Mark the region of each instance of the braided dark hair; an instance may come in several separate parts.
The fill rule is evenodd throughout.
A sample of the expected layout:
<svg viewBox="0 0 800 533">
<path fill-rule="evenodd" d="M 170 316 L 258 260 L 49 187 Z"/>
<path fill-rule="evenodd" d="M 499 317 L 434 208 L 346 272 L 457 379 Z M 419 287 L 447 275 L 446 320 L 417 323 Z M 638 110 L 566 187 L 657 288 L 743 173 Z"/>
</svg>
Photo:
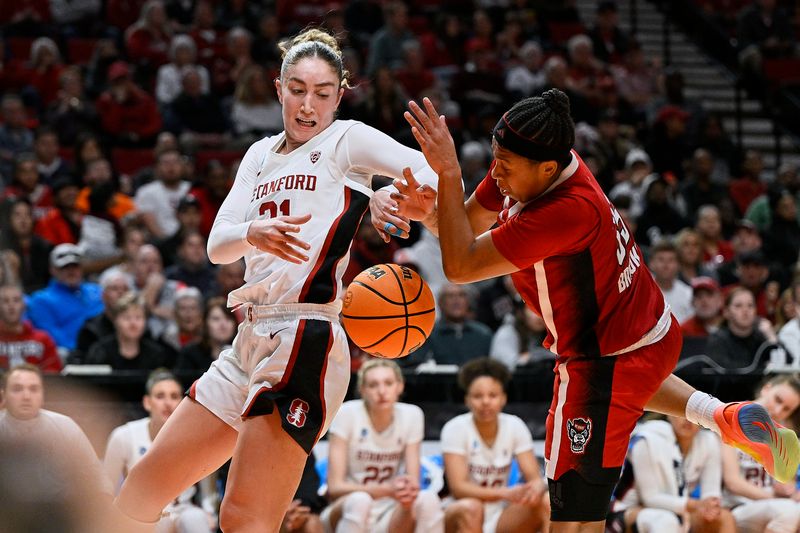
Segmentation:
<svg viewBox="0 0 800 533">
<path fill-rule="evenodd" d="M 538 96 L 524 99 L 515 104 L 505 115 L 506 122 L 517 134 L 530 140 L 539 145 L 568 153 L 575 143 L 575 127 L 570 114 L 570 104 L 568 96 L 563 92 L 557 89 L 550 89 Z M 563 166 L 569 163 L 569 159 L 557 162 Z"/>
<path fill-rule="evenodd" d="M 486 376 L 494 379 L 502 385 L 504 392 L 507 392 L 508 385 L 511 379 L 511 373 L 508 368 L 500 361 L 486 357 L 473 359 L 462 365 L 458 373 L 457 382 L 460 388 L 466 393 L 473 382 L 480 377 Z"/>
</svg>

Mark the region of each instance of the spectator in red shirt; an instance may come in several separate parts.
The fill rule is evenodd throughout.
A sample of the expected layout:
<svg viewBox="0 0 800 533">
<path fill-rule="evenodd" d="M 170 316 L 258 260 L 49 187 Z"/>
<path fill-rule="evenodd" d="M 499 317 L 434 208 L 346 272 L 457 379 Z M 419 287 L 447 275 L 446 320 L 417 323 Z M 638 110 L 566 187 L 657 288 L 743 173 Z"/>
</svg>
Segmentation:
<svg viewBox="0 0 800 533">
<path fill-rule="evenodd" d="M 693 279 L 691 283 L 693 291 L 692 304 L 695 314 L 680 324 L 684 337 L 699 337 L 704 338 L 718 329 L 723 319 L 722 314 L 722 306 L 723 302 L 721 288 L 711 277 L 702 276 Z"/>
<path fill-rule="evenodd" d="M 135 64 L 146 68 L 154 74 L 156 69 L 169 61 L 168 52 L 172 33 L 162 0 L 149 0 L 141 9 L 138 20 L 125 31 L 125 44 L 130 60 Z"/>
<path fill-rule="evenodd" d="M 59 89 L 59 78 L 63 70 L 60 54 L 55 42 L 47 37 L 41 37 L 32 42 L 28 79 L 28 84 L 37 91 L 39 98 L 39 107 L 44 110 L 48 105 L 56 99 Z"/>
<path fill-rule="evenodd" d="M 96 104 L 97 110 L 101 120 L 101 127 L 118 145 L 137 146 L 152 145 L 163 124 L 154 98 L 136 86 L 131 78 L 129 66 L 125 62 L 119 61 L 110 66 L 108 76 L 110 88 L 101 95 Z"/>
<path fill-rule="evenodd" d="M 421 93 L 425 90 L 436 85 L 436 79 L 432 71 L 425 66 L 425 60 L 420 43 L 415 40 L 410 40 L 403 43 L 404 61 L 404 66 L 396 72 L 395 77 L 403 87 L 410 98 L 417 99 L 421 97 Z"/>
<path fill-rule="evenodd" d="M 0 289 L 0 369 L 7 369 L 22 363 L 27 363 L 35 365 L 45 372 L 59 372 L 62 368 L 62 363 L 57 353 L 56 346 L 53 340 L 47 332 L 33 328 L 29 322 L 23 320 L 25 305 L 22 289 L 16 285 L 2 285 Z"/>
<path fill-rule="evenodd" d="M 229 171 L 227 167 L 217 160 L 212 160 L 207 164 L 204 177 L 200 183 L 192 188 L 190 193 L 197 201 L 201 215 L 200 231 L 207 239 L 217 213 L 223 202 L 232 184 L 232 180 L 229 177 Z"/>
<path fill-rule="evenodd" d="M 763 156 L 756 150 L 746 150 L 742 167 L 742 173 L 741 177 L 732 180 L 729 186 L 729 193 L 740 215 L 743 216 L 754 199 L 766 193 L 766 186 L 760 178 L 764 168 Z"/>
</svg>

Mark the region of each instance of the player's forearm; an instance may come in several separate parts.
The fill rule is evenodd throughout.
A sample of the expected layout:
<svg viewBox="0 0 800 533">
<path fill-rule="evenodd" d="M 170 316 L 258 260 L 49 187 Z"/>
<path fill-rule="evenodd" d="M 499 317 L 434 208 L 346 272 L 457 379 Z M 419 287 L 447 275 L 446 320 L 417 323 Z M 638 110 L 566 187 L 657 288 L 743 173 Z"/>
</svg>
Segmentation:
<svg viewBox="0 0 800 533">
<path fill-rule="evenodd" d="M 227 264 L 235 262 L 246 254 L 253 247 L 247 240 L 247 234 L 249 226 L 252 221 L 233 224 L 222 221 L 218 218 L 213 227 L 207 245 L 207 251 L 210 261 L 215 264 Z"/>
<path fill-rule="evenodd" d="M 507 487 L 496 488 L 492 487 L 484 487 L 469 481 L 464 481 L 450 486 L 452 495 L 457 498 L 474 498 L 486 502 L 498 501 L 507 499 Z"/>
<path fill-rule="evenodd" d="M 454 169 L 440 175 L 438 199 L 438 221 L 439 235 L 444 271 L 449 280 L 457 283 L 461 281 L 464 276 L 464 267 L 469 265 L 471 249 L 475 241 L 475 236 L 464 207 L 460 170 Z"/>
<path fill-rule="evenodd" d="M 365 492 L 376 499 L 390 496 L 392 493 L 391 487 L 384 484 L 371 484 L 365 485 L 343 481 L 328 485 L 328 495 L 331 501 L 354 492 Z"/>
</svg>

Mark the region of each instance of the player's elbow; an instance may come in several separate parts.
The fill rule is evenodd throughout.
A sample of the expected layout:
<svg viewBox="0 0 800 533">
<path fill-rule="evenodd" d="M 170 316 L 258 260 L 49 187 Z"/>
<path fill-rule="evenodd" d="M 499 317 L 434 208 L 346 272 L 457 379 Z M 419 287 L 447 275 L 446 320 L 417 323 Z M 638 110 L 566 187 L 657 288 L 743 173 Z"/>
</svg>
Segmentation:
<svg viewBox="0 0 800 533">
<path fill-rule="evenodd" d="M 443 265 L 444 272 L 446 277 L 451 283 L 462 284 L 471 282 L 471 277 L 469 273 L 460 262 L 444 262 Z"/>
</svg>

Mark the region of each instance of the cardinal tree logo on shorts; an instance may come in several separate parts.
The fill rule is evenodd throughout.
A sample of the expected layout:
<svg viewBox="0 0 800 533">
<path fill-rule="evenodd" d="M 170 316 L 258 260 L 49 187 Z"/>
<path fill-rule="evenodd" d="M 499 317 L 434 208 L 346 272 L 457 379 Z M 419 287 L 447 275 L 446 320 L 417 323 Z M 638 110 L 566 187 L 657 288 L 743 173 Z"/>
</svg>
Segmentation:
<svg viewBox="0 0 800 533">
<path fill-rule="evenodd" d="M 587 444 L 591 437 L 591 431 L 592 423 L 590 418 L 576 418 L 567 420 L 567 431 L 570 442 L 571 451 L 574 453 L 580 454 L 584 453 Z"/>
<path fill-rule="evenodd" d="M 297 398 L 292 401 L 289 410 L 286 416 L 286 420 L 291 424 L 298 428 L 302 428 L 306 421 L 306 417 L 309 411 L 309 404 L 303 400 Z"/>
<path fill-rule="evenodd" d="M 310 152 L 310 159 L 312 163 L 312 164 L 316 164 L 320 158 L 321 156 L 321 152 L 317 150 Z"/>
</svg>

